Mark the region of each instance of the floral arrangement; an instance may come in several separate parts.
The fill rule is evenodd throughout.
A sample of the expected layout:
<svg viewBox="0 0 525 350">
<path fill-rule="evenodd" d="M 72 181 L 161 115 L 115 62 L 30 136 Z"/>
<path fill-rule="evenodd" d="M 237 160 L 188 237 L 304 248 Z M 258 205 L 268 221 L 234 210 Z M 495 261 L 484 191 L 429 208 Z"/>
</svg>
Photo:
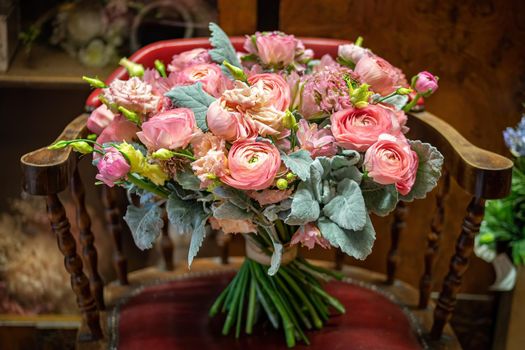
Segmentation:
<svg viewBox="0 0 525 350">
<path fill-rule="evenodd" d="M 476 245 L 480 247 L 484 246 L 494 253 L 501 251 L 501 247 L 510 248 L 512 259 L 515 265 L 521 265 L 525 264 L 525 117 L 524 115 L 516 128 L 508 128 L 503 132 L 505 143 L 515 158 L 512 177 L 511 194 L 507 197 L 497 200 L 486 201 L 485 216 L 480 228 L 480 234 L 476 241 Z"/>
<path fill-rule="evenodd" d="M 400 70 L 362 46 L 362 38 L 352 44 L 340 45 L 337 59 L 325 55 L 319 60 L 314 59 L 314 52 L 293 36 L 278 32 L 262 32 L 246 37 L 244 52 L 236 52 L 226 34 L 211 22 L 210 50 L 198 48 L 175 55 L 170 62 L 155 61 L 155 67 L 145 68 L 139 64 L 124 60 L 130 78 L 106 84 L 98 79 L 84 77 L 92 86 L 103 89 L 99 97 L 102 104 L 90 114 L 87 125 L 94 134 L 84 139 L 57 142 L 49 148 L 57 149 L 69 146 L 84 154 L 93 153 L 100 183 L 109 186 L 121 185 L 141 197 L 141 206 L 130 205 L 124 218 L 130 228 L 137 246 L 142 249 L 151 248 L 163 225 L 162 214 L 165 206 L 170 223 L 182 234 L 192 235 L 187 259 L 190 266 L 209 229 L 219 229 L 228 234 L 243 233 L 246 243 L 246 258 L 238 273 L 212 306 L 209 314 L 226 313 L 223 333 L 228 334 L 233 326 L 238 337 L 243 326 L 246 333 L 251 335 L 256 319 L 256 309 L 261 309 L 275 328 L 282 327 L 287 345 L 291 347 L 298 341 L 309 342 L 304 330 L 323 327 L 332 310 L 343 313 L 344 305 L 324 291 L 321 282 L 329 278 L 341 278 L 340 274 L 313 265 L 297 254 L 297 246 L 329 248 L 334 247 L 357 259 L 364 259 L 371 251 L 376 236 L 369 213 L 384 216 L 391 212 L 399 200 L 410 201 L 423 197 L 436 186 L 444 158 L 432 145 L 405 138 L 407 112 L 438 89 L 437 78 L 428 72 L 419 73 L 408 83 Z"/>
</svg>

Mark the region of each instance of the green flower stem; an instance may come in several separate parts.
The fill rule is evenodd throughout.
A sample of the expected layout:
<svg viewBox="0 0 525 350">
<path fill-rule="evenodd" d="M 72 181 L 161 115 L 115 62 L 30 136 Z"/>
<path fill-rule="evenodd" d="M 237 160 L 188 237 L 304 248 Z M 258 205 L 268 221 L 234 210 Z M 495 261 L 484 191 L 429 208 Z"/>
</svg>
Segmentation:
<svg viewBox="0 0 525 350">
<path fill-rule="evenodd" d="M 280 236 L 281 236 L 282 240 L 282 242 L 288 242 L 290 239 L 288 235 L 288 233 L 282 221 L 281 220 L 277 220 L 276 222 L 275 220 L 275 225 Z"/>
<path fill-rule="evenodd" d="M 294 327 L 284 306 L 274 292 L 268 282 L 265 278 L 266 273 L 260 265 L 254 262 L 253 261 L 250 265 L 254 274 L 261 285 L 272 301 L 280 315 L 283 323 L 283 328 L 285 335 L 286 342 L 288 347 L 293 347 L 297 343 L 295 342 Z"/>
<path fill-rule="evenodd" d="M 310 286 L 315 292 L 332 306 L 339 312 L 341 313 L 345 313 L 345 308 L 338 300 L 331 296 L 322 289 L 314 285 Z"/>
<path fill-rule="evenodd" d="M 140 188 L 155 194 L 163 198 L 167 199 L 169 195 L 169 193 L 163 189 L 151 183 L 145 181 L 139 178 L 133 174 L 132 173 L 128 173 L 127 177 L 128 181 Z"/>
<path fill-rule="evenodd" d="M 247 274 L 246 266 L 244 263 L 238 273 L 240 277 L 239 278 L 239 286 L 234 287 L 234 293 L 233 298 L 231 302 L 231 306 L 227 315 L 225 322 L 223 326 L 222 333 L 223 335 L 227 335 L 233 324 L 237 309 L 239 305 L 239 302 L 241 298 L 241 294 L 243 293 L 243 288 L 239 288 L 244 285 L 245 278 L 246 280 Z"/>
<path fill-rule="evenodd" d="M 291 286 L 294 291 L 299 297 L 307 308 L 312 318 L 314 325 L 317 329 L 321 329 L 323 324 L 317 313 L 315 309 L 309 300 L 301 289 L 297 284 L 293 278 L 286 272 L 286 269 L 281 269 L 277 272 L 283 276 L 287 283 Z"/>
<path fill-rule="evenodd" d="M 215 316 L 218 312 L 220 308 L 220 307 L 225 300 L 228 293 L 231 287 L 231 282 L 221 293 L 212 306 L 209 311 L 209 316 L 211 317 Z"/>
<path fill-rule="evenodd" d="M 329 317 L 329 311 L 324 301 L 321 300 L 319 296 L 315 293 L 309 293 L 308 295 L 310 298 L 314 306 L 317 310 L 318 311 L 320 316 L 324 321 L 328 321 Z"/>
<path fill-rule="evenodd" d="M 342 280 L 344 276 L 344 274 L 343 273 L 327 269 L 311 264 L 305 259 L 301 257 L 297 259 L 296 260 L 296 261 L 300 267 L 305 267 L 316 272 L 326 275 L 330 276 L 338 280 Z"/>
<path fill-rule="evenodd" d="M 182 153 L 176 152 L 172 152 L 173 156 L 178 156 L 187 158 L 193 161 L 197 160 L 196 159 L 194 156 Z"/>
<path fill-rule="evenodd" d="M 285 284 L 282 278 L 278 273 L 277 275 L 273 277 L 276 282 L 286 295 L 287 298 L 295 312 L 299 317 L 304 325 L 307 329 L 311 329 L 312 325 L 308 318 L 305 315 L 298 304 L 297 305 L 296 299 L 288 289 Z"/>
<path fill-rule="evenodd" d="M 240 290 L 241 290 L 239 299 L 238 304 L 236 324 L 236 328 L 235 337 L 239 339 L 241 329 L 242 319 L 242 313 L 244 305 L 244 301 L 246 292 L 247 284 L 249 279 L 253 279 L 253 276 L 250 276 L 250 270 L 246 263 L 246 261 L 243 265 L 245 270 L 245 274 L 244 279 L 240 284 Z"/>
<path fill-rule="evenodd" d="M 248 304 L 247 317 L 245 329 L 246 334 L 252 334 L 253 330 L 253 326 L 255 319 L 256 294 L 256 281 L 255 277 L 251 274 L 250 285 L 248 300 Z"/>
<path fill-rule="evenodd" d="M 273 304 L 270 303 L 262 288 L 258 282 L 255 283 L 257 297 L 270 321 L 275 329 L 279 329 L 279 324 L 277 312 Z M 253 271 L 252 272 L 252 276 L 254 276 Z"/>
<path fill-rule="evenodd" d="M 221 313 L 225 313 L 230 307 L 230 304 L 235 293 L 236 287 L 240 277 L 240 270 L 229 284 L 229 290 L 224 303 L 221 309 Z"/>
<path fill-rule="evenodd" d="M 410 112 L 413 107 L 415 106 L 422 95 L 418 93 L 417 93 L 415 97 L 407 104 L 403 107 L 403 111 L 406 112 Z"/>
</svg>

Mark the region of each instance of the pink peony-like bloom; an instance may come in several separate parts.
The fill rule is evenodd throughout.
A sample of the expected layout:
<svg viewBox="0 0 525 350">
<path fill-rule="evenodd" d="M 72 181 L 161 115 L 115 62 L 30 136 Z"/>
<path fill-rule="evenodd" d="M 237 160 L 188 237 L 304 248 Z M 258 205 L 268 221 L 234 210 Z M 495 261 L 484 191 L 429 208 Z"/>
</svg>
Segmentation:
<svg viewBox="0 0 525 350">
<path fill-rule="evenodd" d="M 412 150 L 405 137 L 401 135 L 398 137 L 388 134 L 382 134 L 374 144 L 366 151 L 364 161 L 364 168 L 368 171 L 368 175 L 376 182 L 383 185 L 396 184 L 396 187 L 402 195 L 409 193 L 414 183 L 417 171 L 418 163 L 418 158 L 416 153 Z"/>
<path fill-rule="evenodd" d="M 105 104 L 102 104 L 93 111 L 90 115 L 87 121 L 87 128 L 95 134 L 100 135 L 103 131 L 115 118 L 115 114 L 109 110 Z"/>
<path fill-rule="evenodd" d="M 202 64 L 213 63 L 207 49 L 201 48 L 197 48 L 187 51 L 183 52 L 177 55 L 174 55 L 171 62 L 168 66 L 168 71 L 179 71 L 185 68 L 193 65 Z"/>
<path fill-rule="evenodd" d="M 210 132 L 202 133 L 197 132 L 191 141 L 194 156 L 197 158 L 203 157 L 209 151 L 213 149 L 217 150 L 224 148 L 224 139 L 214 135 Z"/>
<path fill-rule="evenodd" d="M 151 151 L 155 151 L 161 148 L 170 149 L 177 149 L 187 147 L 195 133 L 196 123 L 193 111 L 187 108 L 177 108 L 160 113 L 154 116 L 142 124 L 142 131 L 138 132 L 137 135 L 141 142 Z"/>
<path fill-rule="evenodd" d="M 303 246 L 305 246 L 309 249 L 313 249 L 316 243 L 325 249 L 330 249 L 330 244 L 321 234 L 320 230 L 315 224 L 311 223 L 307 223 L 307 224 L 300 226 L 296 232 L 293 236 L 290 242 L 291 245 L 295 245 L 299 243 Z"/>
<path fill-rule="evenodd" d="M 199 64 L 195 65 L 192 65 L 185 68 L 177 74 L 177 79 L 178 85 L 190 85 L 198 82 L 202 83 L 203 90 L 214 97 L 219 97 L 227 88 L 231 87 L 232 83 L 222 72 L 220 68 L 217 64 Z"/>
<path fill-rule="evenodd" d="M 281 164 L 281 159 L 278 149 L 273 145 L 267 142 L 261 142 L 250 140 L 237 140 L 232 146 L 228 154 L 228 167 L 229 173 L 219 178 L 226 184 L 232 187 L 243 190 L 262 190 L 268 187 L 272 184 Z"/>
<path fill-rule="evenodd" d="M 338 56 L 347 61 L 352 62 L 355 64 L 360 61 L 360 59 L 367 55 L 371 54 L 370 50 L 354 44 L 345 44 L 338 47 Z"/>
<path fill-rule="evenodd" d="M 225 234 L 234 233 L 232 234 L 239 233 L 256 233 L 257 229 L 255 225 L 249 220 L 244 220 L 222 219 L 218 219 L 213 217 L 209 217 L 209 222 L 211 226 L 214 230 L 222 230 Z"/>
<path fill-rule="evenodd" d="M 325 129 L 318 130 L 318 125 L 314 123 L 309 124 L 305 119 L 301 119 L 298 124 L 298 129 L 296 135 L 302 149 L 306 150 L 311 154 L 312 158 L 323 156 L 329 157 L 334 156 L 337 152 L 337 146 L 335 142 L 336 141 L 330 129 L 323 128 Z"/>
<path fill-rule="evenodd" d="M 231 142 L 245 138 L 254 138 L 257 136 L 257 132 L 253 123 L 249 120 L 244 118 L 242 114 L 234 107 L 228 107 L 227 102 L 222 96 L 221 98 L 213 102 L 208 108 L 206 116 L 207 124 L 211 132 L 215 135 Z"/>
<path fill-rule="evenodd" d="M 287 66 L 291 64 L 294 60 L 296 52 L 297 41 L 293 35 L 289 35 L 279 32 L 270 32 L 266 33 L 256 33 L 253 37 L 256 39 L 252 41 L 252 37 L 248 37 L 245 43 L 245 48 L 248 52 L 257 54 L 261 62 L 265 65 L 274 65 Z"/>
<path fill-rule="evenodd" d="M 429 95 L 435 92 L 438 88 L 438 78 L 431 73 L 427 71 L 423 71 L 418 74 L 415 83 L 414 88 L 419 94 Z"/>
<path fill-rule="evenodd" d="M 370 146 L 376 142 L 381 134 L 387 133 L 397 135 L 400 131 L 400 127 L 398 123 L 397 118 L 393 111 L 378 105 L 370 104 L 366 107 L 359 109 L 353 107 L 334 113 L 331 117 L 331 131 L 336 140 L 341 147 L 362 152 L 367 150 Z"/>
<path fill-rule="evenodd" d="M 401 129 L 400 129 L 403 134 L 406 134 L 409 130 L 409 129 L 406 125 L 408 118 L 406 114 L 403 110 L 399 110 L 395 109 L 395 107 L 389 104 L 382 103 L 378 104 L 378 105 L 391 111 L 395 115 L 397 122 L 399 125 Z"/>
<path fill-rule="evenodd" d="M 270 104 L 278 110 L 284 112 L 290 107 L 291 99 L 290 93 L 290 89 L 287 83 L 281 76 L 277 74 L 268 73 L 259 74 L 253 75 L 248 78 L 248 83 L 252 85 L 256 84 L 261 81 L 263 84 L 263 88 L 270 96 Z"/>
<path fill-rule="evenodd" d="M 291 188 L 287 190 L 281 190 L 267 189 L 260 191 L 248 191 L 246 194 L 251 198 L 256 200 L 261 206 L 278 203 L 290 197 L 292 193 L 292 189 Z"/>
<path fill-rule="evenodd" d="M 105 154 L 99 159 L 97 164 L 97 168 L 99 172 L 95 178 L 105 183 L 108 187 L 113 187 L 115 182 L 125 177 L 130 170 L 130 166 L 125 158 L 120 151 L 113 147 L 105 149 Z"/>
<path fill-rule="evenodd" d="M 124 80 L 116 79 L 110 84 L 108 88 L 103 89 L 104 96 L 111 104 L 115 104 L 123 107 L 129 110 L 145 114 L 157 111 L 160 107 L 159 104 L 161 97 L 155 94 L 151 85 L 143 81 L 137 77 L 133 77 L 128 80 Z"/>
<path fill-rule="evenodd" d="M 405 77 L 400 76 L 400 70 L 393 66 L 381 57 L 371 54 L 367 54 L 358 61 L 354 70 L 360 77 L 361 82 L 369 84 L 372 90 L 384 96 L 385 96 L 393 92 L 402 85 L 402 81 Z"/>
<path fill-rule="evenodd" d="M 117 115 L 114 119 L 102 132 L 97 139 L 97 143 L 102 144 L 110 142 L 124 142 L 122 141 L 130 142 L 137 137 L 136 135 L 139 129 L 136 124 L 132 123 L 121 115 Z"/>
</svg>

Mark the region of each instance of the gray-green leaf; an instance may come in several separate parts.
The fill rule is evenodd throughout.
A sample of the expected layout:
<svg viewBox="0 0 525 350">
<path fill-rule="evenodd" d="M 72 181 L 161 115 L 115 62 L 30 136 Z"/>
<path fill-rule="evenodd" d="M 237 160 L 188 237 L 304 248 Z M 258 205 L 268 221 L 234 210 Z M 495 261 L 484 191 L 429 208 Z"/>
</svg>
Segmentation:
<svg viewBox="0 0 525 350">
<path fill-rule="evenodd" d="M 190 244 L 188 252 L 188 266 L 191 266 L 192 263 L 199 250 L 206 235 L 206 224 L 208 216 L 201 212 L 194 216 L 192 225 L 193 227 L 193 232 L 192 232 Z"/>
<path fill-rule="evenodd" d="M 125 214 L 124 219 L 131 231 L 134 241 L 138 248 L 142 250 L 151 248 L 155 240 L 159 235 L 164 225 L 161 215 L 162 214 L 162 210 L 157 204 L 147 205 L 148 206 L 138 207 L 132 205 L 128 205 L 126 214 Z"/>
<path fill-rule="evenodd" d="M 208 51 L 213 61 L 221 65 L 225 60 L 231 64 L 237 67 L 242 68 L 238 58 L 235 50 L 229 38 L 223 30 L 215 23 L 211 22 L 209 25 L 209 29 L 211 33 L 209 40 L 211 44 L 214 48 Z"/>
<path fill-rule="evenodd" d="M 355 181 L 345 178 L 338 185 L 338 195 L 331 200 L 323 209 L 323 213 L 334 222 L 342 228 L 350 230 L 360 230 L 365 226 L 368 215 L 366 209 L 365 203 L 359 186 Z"/>
<path fill-rule="evenodd" d="M 218 219 L 222 219 L 241 220 L 248 219 L 252 217 L 252 213 L 246 211 L 233 204 L 229 201 L 225 201 L 225 202 L 217 206 L 212 206 L 213 216 Z"/>
<path fill-rule="evenodd" d="M 300 150 L 290 154 L 281 153 L 281 158 L 287 167 L 302 180 L 305 181 L 307 180 L 310 174 L 310 165 L 313 161 L 309 153 L 305 150 Z"/>
<path fill-rule="evenodd" d="M 176 175 L 176 179 L 183 189 L 187 190 L 198 191 L 200 190 L 200 181 L 197 176 L 194 175 L 193 172 L 189 171 L 178 171 Z"/>
<path fill-rule="evenodd" d="M 303 225 L 309 222 L 315 221 L 319 216 L 320 212 L 320 208 L 319 204 L 313 196 L 312 192 L 308 189 L 305 183 L 300 183 L 296 192 L 293 197 L 290 215 L 286 219 L 286 223 L 290 225 Z"/>
<path fill-rule="evenodd" d="M 394 210 L 398 201 L 398 193 L 394 185 L 389 185 L 385 186 L 377 183 L 369 179 L 362 182 L 361 187 L 366 206 L 369 211 L 379 216 L 385 216 Z"/>
<path fill-rule="evenodd" d="M 228 199 L 232 203 L 238 207 L 242 209 L 247 209 L 251 205 L 251 201 L 249 197 L 243 192 L 230 187 L 223 186 L 219 186 L 212 190 L 215 195 L 224 199 Z"/>
<path fill-rule="evenodd" d="M 181 234 L 191 233 L 193 229 L 194 217 L 204 212 L 201 204 L 194 200 L 183 200 L 178 197 L 176 193 L 171 193 L 166 203 L 166 208 L 169 221 L 176 227 L 178 232 Z"/>
<path fill-rule="evenodd" d="M 165 96 L 171 99 L 174 105 L 191 109 L 193 111 L 197 125 L 202 131 L 208 131 L 206 120 L 206 115 L 208 108 L 215 100 L 215 98 L 206 93 L 202 88 L 202 84 L 199 82 L 188 86 L 177 86 L 165 94 Z"/>
</svg>

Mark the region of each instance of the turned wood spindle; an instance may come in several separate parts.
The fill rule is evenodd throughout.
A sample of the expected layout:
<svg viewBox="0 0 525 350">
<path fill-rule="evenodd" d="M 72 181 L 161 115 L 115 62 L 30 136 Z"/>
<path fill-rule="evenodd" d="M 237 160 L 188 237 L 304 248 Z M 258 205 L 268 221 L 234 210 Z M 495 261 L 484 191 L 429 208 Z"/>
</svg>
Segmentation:
<svg viewBox="0 0 525 350">
<path fill-rule="evenodd" d="M 63 206 L 56 194 L 49 194 L 46 198 L 48 216 L 52 229 L 56 236 L 59 248 L 64 256 L 64 264 L 66 269 L 70 275 L 71 286 L 77 298 L 77 304 L 82 313 L 89 328 L 90 334 L 79 334 L 78 341 L 92 341 L 100 339 L 103 337 L 100 325 L 99 315 L 95 301 L 91 294 L 89 281 L 83 271 L 83 266 L 81 258 L 76 254 L 76 245 L 75 240 L 70 231 L 70 224 L 68 220 Z"/>
<path fill-rule="evenodd" d="M 345 257 L 345 253 L 340 250 L 341 249 L 336 249 L 335 254 L 335 268 L 336 270 L 341 271 L 343 267 Z"/>
<path fill-rule="evenodd" d="M 474 197 L 471 201 L 467 209 L 467 213 L 464 219 L 461 232 L 457 240 L 454 254 L 451 259 L 449 271 L 444 281 L 442 289 L 434 313 L 434 319 L 430 335 L 432 339 L 436 340 L 440 338 L 443 332 L 444 327 L 449 320 L 454 309 L 456 301 L 456 295 L 461 285 L 462 277 L 468 266 L 469 258 L 473 250 L 475 236 L 479 231 L 480 226 L 484 213 L 484 200 L 479 198 Z"/>
<path fill-rule="evenodd" d="M 164 223 L 162 231 L 161 244 L 161 250 L 166 270 L 170 271 L 174 269 L 173 259 L 174 247 L 173 243 L 169 235 L 169 225 L 170 225 L 166 211 L 164 211 L 163 218 Z"/>
<path fill-rule="evenodd" d="M 403 201 L 399 201 L 394 212 L 394 220 L 391 227 L 391 244 L 387 259 L 387 275 L 386 284 L 393 284 L 397 267 L 398 259 L 399 261 L 398 253 L 398 249 L 400 236 L 404 229 L 406 225 L 405 220 L 407 216 L 408 212 L 408 208 Z"/>
<path fill-rule="evenodd" d="M 220 250 L 220 256 L 221 264 L 225 265 L 229 263 L 229 246 L 232 238 L 231 234 L 226 234 L 220 230 L 214 230 L 213 232 L 215 235 L 215 239 L 218 246 Z"/>
<path fill-rule="evenodd" d="M 92 293 L 99 309 L 100 310 L 105 310 L 105 305 L 103 295 L 103 282 L 98 272 L 97 265 L 97 252 L 94 243 L 95 238 L 91 230 L 91 220 L 86 208 L 85 201 L 85 190 L 77 167 L 75 170 L 70 183 L 70 187 L 76 210 L 76 220 L 79 231 L 80 241 L 82 249 L 82 255 L 87 268 Z"/>
<path fill-rule="evenodd" d="M 106 219 L 108 224 L 109 232 L 113 238 L 114 248 L 113 259 L 119 282 L 122 285 L 129 285 L 127 274 L 127 262 L 122 249 L 122 228 L 120 218 L 121 220 L 120 212 L 116 204 L 115 195 L 115 190 L 106 186 L 102 186 L 102 199 L 105 210 Z"/>
<path fill-rule="evenodd" d="M 449 173 L 445 171 L 442 180 L 435 197 L 436 207 L 427 239 L 427 248 L 425 252 L 424 263 L 424 272 L 420 280 L 420 291 L 418 308 L 425 309 L 428 305 L 432 287 L 432 280 L 433 266 L 439 246 L 439 241 L 443 228 L 445 213 L 445 204 L 448 194 L 450 186 L 450 178 Z"/>
</svg>

